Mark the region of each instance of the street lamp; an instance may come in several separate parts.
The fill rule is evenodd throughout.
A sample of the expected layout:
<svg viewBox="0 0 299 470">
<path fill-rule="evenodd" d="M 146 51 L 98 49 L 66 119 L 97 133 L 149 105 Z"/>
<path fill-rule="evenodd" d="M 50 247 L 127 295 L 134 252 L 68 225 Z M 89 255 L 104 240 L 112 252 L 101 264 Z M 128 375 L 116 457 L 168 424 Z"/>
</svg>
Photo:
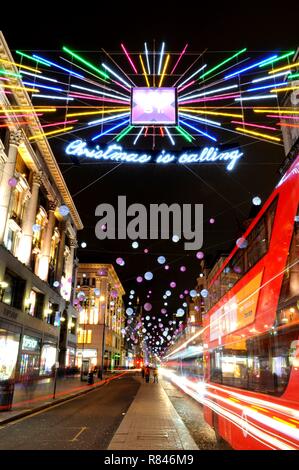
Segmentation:
<svg viewBox="0 0 299 470">
<path fill-rule="evenodd" d="M 105 347 L 105 315 L 106 317 L 105 312 L 106 309 L 104 309 L 103 316 L 103 329 L 102 342 L 101 361 L 101 365 L 99 373 L 99 377 L 102 381 L 103 377 L 104 361 Z M 101 295 L 100 300 L 101 310 L 103 305 L 104 306 L 106 305 L 101 303 L 105 301 L 105 297 Z"/>
</svg>

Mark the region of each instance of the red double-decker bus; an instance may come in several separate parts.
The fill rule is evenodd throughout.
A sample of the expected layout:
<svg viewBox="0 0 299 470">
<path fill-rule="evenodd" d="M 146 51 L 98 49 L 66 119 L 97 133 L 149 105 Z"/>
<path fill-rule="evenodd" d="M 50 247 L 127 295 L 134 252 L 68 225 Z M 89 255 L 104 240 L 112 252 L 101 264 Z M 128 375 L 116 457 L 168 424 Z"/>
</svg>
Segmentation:
<svg viewBox="0 0 299 470">
<path fill-rule="evenodd" d="M 215 430 L 218 437 L 226 440 L 236 449 L 299 449 L 299 209 L 299 157 L 298 155 L 239 242 L 211 281 L 208 288 L 210 308 L 204 320 L 202 337 L 204 345 L 205 381 L 204 407 L 205 419 Z"/>
<path fill-rule="evenodd" d="M 208 288 L 208 311 L 204 317 L 202 328 L 180 345 L 175 345 L 166 357 L 164 374 L 203 405 L 205 419 L 213 427 L 218 438 L 226 440 L 234 449 L 279 449 L 286 450 L 299 449 L 299 209 L 299 156 L 297 156 L 243 236 L 212 279 Z M 201 373 L 189 377 L 188 368 L 193 359 L 202 362 Z"/>
</svg>

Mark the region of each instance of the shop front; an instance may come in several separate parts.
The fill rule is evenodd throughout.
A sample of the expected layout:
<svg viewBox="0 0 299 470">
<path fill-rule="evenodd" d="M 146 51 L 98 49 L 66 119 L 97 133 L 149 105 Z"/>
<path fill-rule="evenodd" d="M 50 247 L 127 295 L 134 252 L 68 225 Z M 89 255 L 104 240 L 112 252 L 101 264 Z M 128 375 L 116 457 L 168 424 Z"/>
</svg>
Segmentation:
<svg viewBox="0 0 299 470">
<path fill-rule="evenodd" d="M 86 365 L 87 360 L 89 363 L 89 368 L 95 368 L 97 365 L 97 349 L 77 349 L 76 358 L 76 365 L 81 369 L 84 360 Z"/>
<path fill-rule="evenodd" d="M 48 340 L 44 339 L 41 352 L 40 370 L 39 374 L 42 376 L 51 376 L 54 374 L 57 352 L 57 346 L 55 342 L 53 341 Z"/>
<path fill-rule="evenodd" d="M 76 348 L 74 347 L 69 346 L 67 347 L 66 356 L 66 367 L 73 368 L 76 366 Z"/>
<path fill-rule="evenodd" d="M 13 399 L 15 378 L 16 376 L 16 370 L 20 339 L 20 334 L 16 332 L 10 331 L 4 328 L 0 327 L 0 411 L 5 411 L 11 408 Z"/>
<path fill-rule="evenodd" d="M 22 338 L 21 354 L 19 374 L 20 376 L 20 381 L 24 381 L 28 377 L 38 377 L 39 375 L 41 356 L 41 338 L 34 337 L 26 334 Z"/>
</svg>

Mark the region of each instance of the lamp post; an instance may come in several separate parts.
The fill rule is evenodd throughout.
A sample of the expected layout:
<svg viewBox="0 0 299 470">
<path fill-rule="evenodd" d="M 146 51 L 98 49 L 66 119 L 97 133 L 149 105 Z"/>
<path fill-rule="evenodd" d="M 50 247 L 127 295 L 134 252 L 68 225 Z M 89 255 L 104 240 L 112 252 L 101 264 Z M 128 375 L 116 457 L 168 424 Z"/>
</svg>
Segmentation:
<svg viewBox="0 0 299 470">
<path fill-rule="evenodd" d="M 105 325 L 106 327 L 105 321 L 106 317 L 105 312 L 105 296 L 104 299 L 101 295 L 100 300 L 101 309 L 104 310 L 103 312 L 103 325 L 102 342 L 101 361 L 101 365 L 99 373 L 99 377 L 102 381 L 103 377 L 104 363 L 105 345 Z"/>
</svg>

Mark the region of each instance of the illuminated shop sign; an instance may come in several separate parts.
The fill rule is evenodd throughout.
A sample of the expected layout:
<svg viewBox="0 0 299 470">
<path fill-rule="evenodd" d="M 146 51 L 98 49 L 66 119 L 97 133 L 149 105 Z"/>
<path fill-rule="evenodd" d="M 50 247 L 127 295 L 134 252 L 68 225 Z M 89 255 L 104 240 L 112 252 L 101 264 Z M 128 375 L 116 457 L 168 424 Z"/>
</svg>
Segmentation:
<svg viewBox="0 0 299 470">
<path fill-rule="evenodd" d="M 32 337 L 24 335 L 22 345 L 22 349 L 25 350 L 34 351 L 39 350 L 40 345 L 40 341 Z"/>
<path fill-rule="evenodd" d="M 177 125 L 177 110 L 176 89 L 167 87 L 155 88 L 137 87 L 132 89 L 131 102 L 131 125 Z"/>
<path fill-rule="evenodd" d="M 180 153 L 176 152 L 163 150 L 154 155 L 150 153 L 125 150 L 119 144 L 113 144 L 103 149 L 98 145 L 92 147 L 88 147 L 87 143 L 81 140 L 74 140 L 66 148 L 66 154 L 82 158 L 91 158 L 103 161 L 107 161 L 129 163 L 136 163 L 143 164 L 151 162 L 164 165 L 169 163 L 186 164 L 196 164 L 200 165 L 209 164 L 226 163 L 226 167 L 229 171 L 233 170 L 238 160 L 243 156 L 243 152 L 238 149 L 225 150 L 221 151 L 215 147 L 205 147 L 201 149 L 194 149 Z"/>
</svg>

